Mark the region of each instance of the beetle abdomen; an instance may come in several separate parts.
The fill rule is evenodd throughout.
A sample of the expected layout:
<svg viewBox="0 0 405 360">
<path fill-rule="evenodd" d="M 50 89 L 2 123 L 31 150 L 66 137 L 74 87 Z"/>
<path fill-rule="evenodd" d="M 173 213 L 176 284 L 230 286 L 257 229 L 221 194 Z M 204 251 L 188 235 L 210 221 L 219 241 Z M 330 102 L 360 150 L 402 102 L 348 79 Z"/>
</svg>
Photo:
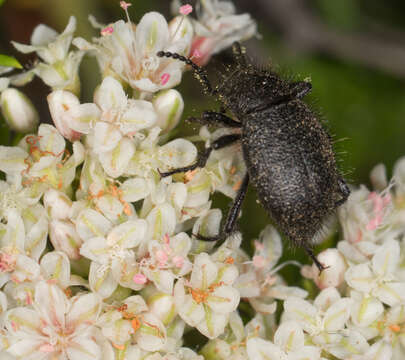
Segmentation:
<svg viewBox="0 0 405 360">
<path fill-rule="evenodd" d="M 243 152 L 251 180 L 257 190 L 259 199 L 272 218 L 286 235 L 297 244 L 301 244 L 306 241 L 310 241 L 322 227 L 323 222 L 337 206 L 336 201 L 341 196 L 338 182 L 339 176 L 334 157 L 331 143 L 328 135 L 307 105 L 299 100 L 294 100 L 249 115 L 249 119 L 245 121 L 242 133 Z"/>
</svg>

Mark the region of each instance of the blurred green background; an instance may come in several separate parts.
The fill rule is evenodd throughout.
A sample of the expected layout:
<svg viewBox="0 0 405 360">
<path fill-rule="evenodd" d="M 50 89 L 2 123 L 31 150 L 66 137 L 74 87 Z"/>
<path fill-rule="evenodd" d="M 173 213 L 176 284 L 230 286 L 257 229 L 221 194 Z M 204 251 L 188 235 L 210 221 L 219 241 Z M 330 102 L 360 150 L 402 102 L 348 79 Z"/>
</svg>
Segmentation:
<svg viewBox="0 0 405 360">
<path fill-rule="evenodd" d="M 303 79 L 308 77 L 312 79 L 313 91 L 308 100 L 325 120 L 330 131 L 338 141 L 336 145 L 341 169 L 351 184 L 369 183 L 368 175 L 373 166 L 381 162 L 386 164 L 390 172 L 396 160 L 405 154 L 405 17 L 405 2 L 401 0 L 338 0 L 233 0 L 239 12 L 250 12 L 257 21 L 262 39 L 252 39 L 246 44 L 250 54 L 262 63 L 271 62 L 278 65 L 283 73 L 296 74 Z M 10 40 L 28 43 L 33 28 L 40 23 L 45 23 L 59 31 L 63 30 L 71 14 L 78 18 L 77 34 L 89 39 L 96 34 L 86 19 L 92 13 L 100 22 L 109 23 L 125 17 L 116 0 L 7 0 L 0 10 L 0 53 L 18 56 L 23 64 L 27 64 L 34 59 L 16 53 L 10 44 Z M 270 221 L 257 203 L 252 188 L 241 221 L 241 226 L 248 239 L 254 237 Z M 189 72 L 180 87 L 182 93 L 187 94 L 184 118 L 217 105 L 202 94 Z M 135 0 L 129 10 L 133 21 L 138 21 L 145 12 L 155 10 L 169 17 L 170 0 Z M 92 92 L 99 79 L 94 59 L 85 59 L 81 68 L 82 80 L 82 97 L 90 101 Z M 46 100 L 47 89 L 38 79 L 27 87 L 26 92 L 40 110 L 43 121 L 49 121 Z M 3 140 L 7 142 L 6 129 L 2 124 L 1 131 Z M 217 202 L 222 205 L 228 201 L 223 197 L 217 195 Z M 188 128 L 189 133 L 197 130 Z"/>
</svg>

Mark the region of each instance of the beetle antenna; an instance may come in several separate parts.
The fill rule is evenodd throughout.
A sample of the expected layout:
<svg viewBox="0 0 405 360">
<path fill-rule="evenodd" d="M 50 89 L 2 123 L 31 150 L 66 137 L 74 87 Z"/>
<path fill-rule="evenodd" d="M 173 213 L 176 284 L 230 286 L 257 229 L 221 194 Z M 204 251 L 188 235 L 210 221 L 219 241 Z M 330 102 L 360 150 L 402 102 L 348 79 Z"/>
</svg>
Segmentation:
<svg viewBox="0 0 405 360">
<path fill-rule="evenodd" d="M 185 57 L 177 53 L 161 51 L 160 50 L 157 54 L 158 57 L 163 57 L 172 58 L 183 62 L 191 66 L 194 72 L 195 77 L 200 81 L 204 89 L 207 93 L 211 95 L 215 95 L 217 91 L 213 89 L 206 72 L 203 68 L 194 63 L 191 59 Z"/>
</svg>

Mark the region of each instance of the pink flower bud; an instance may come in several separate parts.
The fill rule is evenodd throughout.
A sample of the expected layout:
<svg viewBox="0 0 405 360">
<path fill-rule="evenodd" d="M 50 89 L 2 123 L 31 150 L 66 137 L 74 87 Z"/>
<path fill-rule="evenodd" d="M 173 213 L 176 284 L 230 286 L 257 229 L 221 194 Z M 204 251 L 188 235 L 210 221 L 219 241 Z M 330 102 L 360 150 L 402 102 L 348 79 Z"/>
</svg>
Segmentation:
<svg viewBox="0 0 405 360">
<path fill-rule="evenodd" d="M 109 26 L 107 27 L 102 29 L 101 32 L 100 32 L 102 36 L 104 36 L 111 35 L 114 31 L 113 27 Z"/>
<path fill-rule="evenodd" d="M 312 266 L 312 277 L 317 286 L 321 289 L 329 287 L 338 287 L 344 280 L 344 276 L 348 266 L 343 256 L 338 249 L 328 249 L 318 254 L 317 258 L 326 269 L 319 274 L 319 271 L 314 263 Z"/>
<path fill-rule="evenodd" d="M 18 132 L 25 133 L 33 132 L 37 128 L 39 121 L 39 116 L 32 102 L 19 90 L 12 88 L 8 88 L 1 93 L 1 109 L 4 118 L 11 129 Z"/>
<path fill-rule="evenodd" d="M 47 98 L 50 111 L 52 119 L 56 127 L 63 137 L 73 142 L 74 141 L 79 140 L 82 134 L 73 130 L 68 126 L 71 120 L 67 113 L 72 107 L 80 105 L 79 99 L 72 93 L 68 91 L 60 90 L 56 90 L 49 94 Z"/>
<path fill-rule="evenodd" d="M 216 41 L 214 37 L 209 37 L 195 36 L 193 39 L 191 49 L 191 54 L 198 54 L 199 56 L 193 57 L 193 62 L 200 66 L 203 66 L 207 64 L 213 54 L 216 45 Z"/>
<path fill-rule="evenodd" d="M 134 283 L 139 284 L 137 285 L 142 285 L 146 283 L 147 281 L 147 280 L 146 276 L 140 273 L 138 273 L 134 275 L 133 279 Z"/>
<path fill-rule="evenodd" d="M 129 6 L 130 8 L 131 4 L 124 1 L 120 1 L 120 7 L 125 10 L 129 9 L 128 8 Z"/>
<path fill-rule="evenodd" d="M 80 238 L 73 223 L 69 221 L 53 220 L 50 223 L 50 240 L 55 249 L 55 250 L 62 251 L 72 260 L 77 260 L 81 257 L 80 252 L 80 248 L 83 242 Z"/>
<path fill-rule="evenodd" d="M 72 202 L 64 193 L 58 191 L 53 189 L 50 189 L 45 192 L 43 200 L 46 209 L 48 214 L 52 220 L 65 220 L 70 217 Z"/>
<path fill-rule="evenodd" d="M 184 4 L 186 5 L 181 6 L 179 10 L 180 14 L 185 15 L 185 16 L 189 14 L 193 11 L 193 7 L 189 4 Z"/>
</svg>

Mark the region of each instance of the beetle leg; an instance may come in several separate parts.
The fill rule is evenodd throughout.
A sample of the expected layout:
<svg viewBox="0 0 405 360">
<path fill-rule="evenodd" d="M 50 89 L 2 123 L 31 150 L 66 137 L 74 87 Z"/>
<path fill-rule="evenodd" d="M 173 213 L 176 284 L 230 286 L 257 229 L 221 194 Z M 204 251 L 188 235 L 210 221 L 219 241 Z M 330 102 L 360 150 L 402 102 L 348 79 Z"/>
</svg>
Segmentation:
<svg viewBox="0 0 405 360">
<path fill-rule="evenodd" d="M 202 152 L 198 155 L 197 161 L 193 164 L 189 166 L 175 169 L 167 172 L 161 172 L 158 170 L 161 176 L 162 177 L 166 177 L 178 173 L 190 171 L 200 167 L 200 168 L 205 166 L 210 154 L 214 150 L 218 150 L 234 143 L 239 140 L 240 140 L 241 136 L 240 134 L 231 134 L 225 135 L 220 137 L 212 143 L 210 147 L 207 148 Z"/>
<path fill-rule="evenodd" d="M 304 243 L 304 248 L 308 255 L 313 261 L 317 267 L 319 271 L 319 273 L 320 275 L 322 271 L 328 268 L 329 267 L 325 267 L 323 264 L 322 265 L 314 254 L 312 249 L 308 244 Z"/>
<path fill-rule="evenodd" d="M 194 235 L 200 240 L 207 241 L 215 241 L 222 240 L 215 246 L 219 246 L 234 230 L 244 199 L 247 192 L 249 180 L 249 176 L 250 175 L 246 174 L 236 196 L 232 206 L 228 213 L 225 223 L 221 231 L 217 236 L 211 237 L 205 237 L 198 234 Z"/>
<path fill-rule="evenodd" d="M 213 111 L 204 111 L 201 116 L 201 118 L 197 118 L 193 117 L 187 119 L 187 121 L 197 122 L 203 124 L 210 125 L 227 127 L 234 128 L 239 128 L 243 125 L 242 124 L 232 119 L 225 115 L 225 114 Z"/>
<path fill-rule="evenodd" d="M 301 99 L 307 95 L 312 89 L 312 85 L 310 82 L 304 81 L 299 81 L 290 84 L 291 88 L 290 87 L 291 93 L 291 98 L 294 98 Z"/>
</svg>

